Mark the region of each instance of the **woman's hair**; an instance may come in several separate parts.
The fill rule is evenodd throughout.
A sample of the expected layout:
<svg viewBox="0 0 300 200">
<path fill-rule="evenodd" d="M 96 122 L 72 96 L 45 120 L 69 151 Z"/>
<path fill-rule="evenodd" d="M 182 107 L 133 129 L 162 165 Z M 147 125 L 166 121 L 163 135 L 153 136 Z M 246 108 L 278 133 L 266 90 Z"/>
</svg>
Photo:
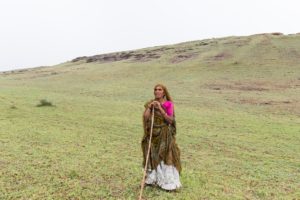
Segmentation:
<svg viewBox="0 0 300 200">
<path fill-rule="evenodd" d="M 170 101 L 174 102 L 173 101 L 170 95 L 166 86 L 160 83 L 159 83 L 155 85 L 154 89 L 159 86 L 163 89 L 165 96 L 166 100 Z M 173 115 L 175 118 L 175 110 L 173 106 Z"/>
<path fill-rule="evenodd" d="M 165 85 L 158 83 L 160 84 L 156 84 L 154 88 L 154 89 L 159 86 L 163 89 L 165 96 L 168 101 L 173 101 L 169 93 L 167 88 L 165 87 L 167 86 L 163 86 Z"/>
</svg>

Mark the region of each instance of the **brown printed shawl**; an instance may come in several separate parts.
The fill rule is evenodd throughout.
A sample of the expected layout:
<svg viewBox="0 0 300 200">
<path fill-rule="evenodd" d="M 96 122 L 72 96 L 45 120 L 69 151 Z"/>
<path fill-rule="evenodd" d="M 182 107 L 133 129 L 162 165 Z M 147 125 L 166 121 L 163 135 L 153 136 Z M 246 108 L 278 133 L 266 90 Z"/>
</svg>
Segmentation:
<svg viewBox="0 0 300 200">
<path fill-rule="evenodd" d="M 176 125 L 175 116 L 172 124 L 168 124 L 168 123 L 161 114 L 159 110 L 155 108 L 154 111 L 154 116 L 153 129 L 151 143 L 150 153 L 148 163 L 148 169 L 156 169 L 157 165 L 163 160 L 165 164 L 175 166 L 180 175 L 182 169 L 180 159 L 180 150 L 176 142 Z M 144 134 L 141 143 L 143 154 L 143 167 L 145 167 L 146 160 L 149 142 L 150 136 L 151 127 L 152 109 L 151 114 L 147 122 L 143 117 L 143 122 Z M 144 107 L 147 108 L 148 104 L 154 100 L 151 100 L 144 104 Z"/>
</svg>

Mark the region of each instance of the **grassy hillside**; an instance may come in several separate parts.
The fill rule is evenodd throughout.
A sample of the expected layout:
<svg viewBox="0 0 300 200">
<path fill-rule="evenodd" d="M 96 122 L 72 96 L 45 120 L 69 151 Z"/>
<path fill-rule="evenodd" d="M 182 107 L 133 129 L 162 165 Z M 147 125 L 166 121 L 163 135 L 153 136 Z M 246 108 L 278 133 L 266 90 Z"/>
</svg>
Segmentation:
<svg viewBox="0 0 300 200">
<path fill-rule="evenodd" d="M 183 187 L 178 193 L 167 193 L 156 188 L 145 188 L 144 197 L 150 199 L 299 199 L 300 193 L 300 34 L 286 35 L 275 33 L 238 37 L 217 38 L 101 55 L 82 57 L 54 66 L 9 71 L 0 73 L 0 199 L 137 199 L 139 192 L 140 182 L 142 178 L 142 154 L 140 144 L 143 132 L 141 119 L 144 102 L 153 97 L 153 88 L 156 83 L 163 83 L 168 87 L 175 104 L 177 124 L 177 142 L 181 150 L 183 169 L 181 179 Z M 50 101 L 54 106 L 37 106 L 42 98 Z"/>
</svg>

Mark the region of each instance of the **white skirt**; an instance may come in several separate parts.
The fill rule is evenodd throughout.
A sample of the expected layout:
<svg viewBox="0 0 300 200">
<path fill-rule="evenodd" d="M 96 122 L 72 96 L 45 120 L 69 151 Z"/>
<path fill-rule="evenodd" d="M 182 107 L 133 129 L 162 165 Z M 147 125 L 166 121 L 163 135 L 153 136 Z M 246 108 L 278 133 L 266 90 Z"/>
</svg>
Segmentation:
<svg viewBox="0 0 300 200">
<path fill-rule="evenodd" d="M 147 174 L 145 182 L 147 184 L 156 184 L 162 188 L 166 190 L 173 190 L 181 187 L 182 186 L 180 182 L 179 175 L 178 171 L 175 166 L 171 165 L 165 165 L 163 160 L 161 162 L 157 167 L 156 169 L 147 171 Z"/>
</svg>

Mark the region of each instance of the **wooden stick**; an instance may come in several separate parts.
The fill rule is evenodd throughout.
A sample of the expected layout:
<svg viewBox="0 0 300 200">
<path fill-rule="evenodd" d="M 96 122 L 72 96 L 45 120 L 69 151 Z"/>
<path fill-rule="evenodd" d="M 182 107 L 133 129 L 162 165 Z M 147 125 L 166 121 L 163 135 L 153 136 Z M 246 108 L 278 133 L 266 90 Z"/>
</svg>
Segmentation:
<svg viewBox="0 0 300 200">
<path fill-rule="evenodd" d="M 139 200 L 142 200 L 142 195 L 144 187 L 145 178 L 146 176 L 146 172 L 148 164 L 148 162 L 150 151 L 151 144 L 152 134 L 153 129 L 154 115 L 154 107 L 153 105 L 152 112 L 152 119 L 151 124 L 150 137 L 148 146 L 148 150 L 146 160 L 144 171 L 143 178 L 141 184 L 141 188 L 140 193 Z"/>
</svg>

